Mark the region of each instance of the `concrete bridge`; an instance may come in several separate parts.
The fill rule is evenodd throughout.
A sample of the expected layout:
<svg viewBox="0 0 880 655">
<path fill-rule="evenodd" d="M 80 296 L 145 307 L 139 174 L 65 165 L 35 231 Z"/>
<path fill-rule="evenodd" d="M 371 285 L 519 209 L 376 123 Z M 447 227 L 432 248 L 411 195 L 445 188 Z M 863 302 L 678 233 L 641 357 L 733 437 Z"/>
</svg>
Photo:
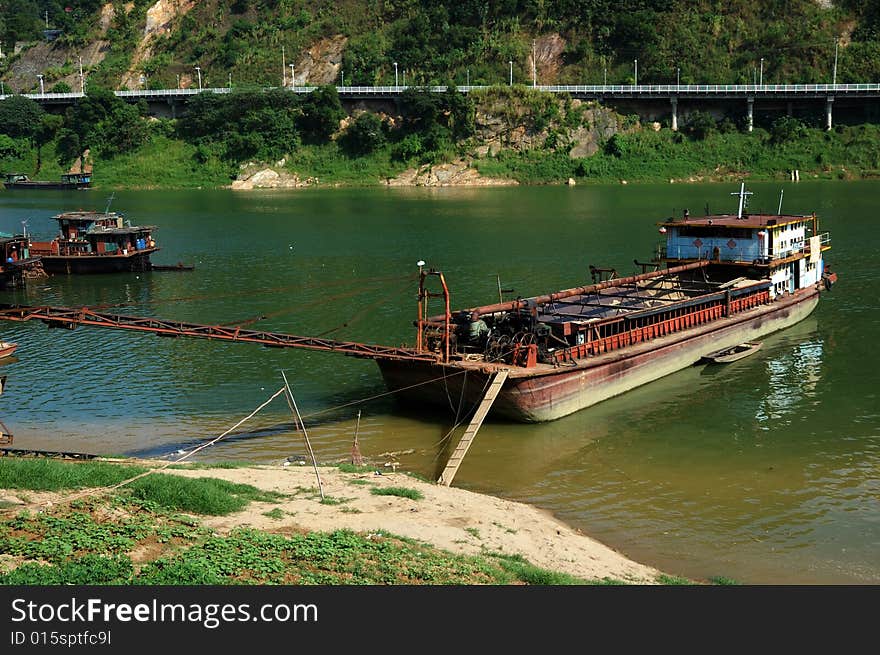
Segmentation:
<svg viewBox="0 0 880 655">
<path fill-rule="evenodd" d="M 831 129 L 834 101 L 845 101 L 852 106 L 865 103 L 876 104 L 880 97 L 880 84 L 860 84 L 722 85 L 559 85 L 530 87 L 540 92 L 569 95 L 573 98 L 644 107 L 651 106 L 654 113 L 665 113 L 671 115 L 671 129 L 678 129 L 679 103 L 684 102 L 694 109 L 701 105 L 742 103 L 747 129 L 751 132 L 754 122 L 755 102 L 770 103 L 778 107 L 780 102 L 787 104 L 787 113 L 791 116 L 793 103 L 821 103 L 824 107 L 826 129 Z M 117 96 L 131 102 L 146 100 L 155 110 L 163 106 L 174 116 L 188 97 L 201 93 L 225 94 L 241 89 L 222 88 L 199 88 L 116 91 Z M 340 98 L 346 101 L 371 100 L 386 101 L 395 99 L 412 86 L 336 86 Z M 38 93 L 24 95 L 44 105 L 61 106 L 73 104 L 84 95 L 80 93 Z M 319 87 L 312 86 L 284 87 L 292 93 L 307 94 Z M 483 86 L 464 86 L 455 88 L 462 93 L 491 88 Z M 442 93 L 447 91 L 447 86 L 423 87 L 432 92 Z M 9 96 L 0 94 L 0 100 Z"/>
</svg>

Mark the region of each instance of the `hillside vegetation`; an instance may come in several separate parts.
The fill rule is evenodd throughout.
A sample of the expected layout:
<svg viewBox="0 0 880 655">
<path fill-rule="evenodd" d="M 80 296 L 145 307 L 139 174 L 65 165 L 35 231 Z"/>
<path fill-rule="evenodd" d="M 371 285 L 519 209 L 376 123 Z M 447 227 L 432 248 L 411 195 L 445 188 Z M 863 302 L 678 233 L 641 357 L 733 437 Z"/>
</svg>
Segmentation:
<svg viewBox="0 0 880 655">
<path fill-rule="evenodd" d="M 47 90 L 64 91 L 78 86 L 81 55 L 88 96 L 60 115 L 17 95 L 0 102 L 0 169 L 52 179 L 86 153 L 95 170 L 94 184 L 118 187 L 217 187 L 254 179 L 257 186 L 487 183 L 485 177 L 520 183 L 563 183 L 567 181 L 684 180 L 787 177 L 790 170 L 825 178 L 874 177 L 880 169 L 880 133 L 874 123 L 840 125 L 825 133 L 820 113 L 759 116 L 753 133 L 745 131 L 743 116 L 691 110 L 679 117 L 680 132 L 672 132 L 667 119 L 652 124 L 602 106 L 530 90 L 533 72 L 540 82 L 632 83 L 638 60 L 638 82 L 751 82 L 760 74 L 765 83 L 830 81 L 837 43 L 837 82 L 880 80 L 880 11 L 876 3 L 781 0 L 710 2 L 635 0 L 504 0 L 497 2 L 428 3 L 423 1 L 151 0 L 106 4 L 93 0 L 1 0 L 0 31 L 3 44 L 18 42 L 18 52 L 0 59 L 0 74 L 6 88 L 33 91 L 39 69 Z M 152 117 L 145 104 L 125 104 L 109 88 L 195 86 L 206 87 L 231 85 L 232 94 L 192 96 L 178 120 Z M 342 106 L 334 87 L 345 84 L 406 84 L 412 86 L 394 104 Z M 291 82 L 317 88 L 307 95 L 257 88 Z M 61 35 L 51 43 L 40 42 L 46 13 Z M 467 81 L 489 87 L 464 96 L 454 88 Z M 452 84 L 448 93 L 429 93 L 417 84 Z"/>
<path fill-rule="evenodd" d="M 836 42 L 839 46 L 837 82 L 862 82 L 880 79 L 880 4 L 858 0 L 592 0 L 459 0 L 455 2 L 412 0 L 139 0 L 104 4 L 99 0 L 4 0 L 0 20 L 0 40 L 8 53 L 14 43 L 40 42 L 45 25 L 62 31 L 56 47 L 68 49 L 68 58 L 41 71 L 46 81 L 75 86 L 79 60 L 88 45 L 101 40 L 107 47 L 85 64 L 90 82 L 109 87 L 170 87 L 196 84 L 194 66 L 200 66 L 206 85 L 279 85 L 293 63 L 298 83 L 388 84 L 405 76 L 408 83 L 498 84 L 508 82 L 512 61 L 514 82 L 531 83 L 535 71 L 540 83 L 631 83 L 637 66 L 639 83 L 750 83 L 761 66 L 765 83 L 831 82 Z M 37 78 L 13 74 L 15 56 L 0 63 L 0 73 L 17 91 L 37 88 Z"/>
</svg>

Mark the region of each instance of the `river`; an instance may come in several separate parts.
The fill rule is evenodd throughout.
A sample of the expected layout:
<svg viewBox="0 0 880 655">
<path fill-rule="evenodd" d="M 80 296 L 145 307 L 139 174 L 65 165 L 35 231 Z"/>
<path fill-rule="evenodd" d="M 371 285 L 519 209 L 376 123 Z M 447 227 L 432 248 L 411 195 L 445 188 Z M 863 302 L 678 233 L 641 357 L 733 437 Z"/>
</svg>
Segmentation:
<svg viewBox="0 0 880 655">
<path fill-rule="evenodd" d="M 677 575 L 702 579 L 719 576 L 756 584 L 880 583 L 880 404 L 877 397 L 878 275 L 874 257 L 880 182 L 803 182 L 753 184 L 752 210 L 775 211 L 784 188 L 784 212 L 817 213 L 834 246 L 826 256 L 841 278 L 808 320 L 767 338 L 758 354 L 726 367 L 695 366 L 558 421 L 531 426 L 488 420 L 456 477 L 455 485 L 534 504 L 637 560 Z M 112 206 L 136 224 L 158 225 L 156 263 L 195 263 L 196 271 L 49 278 L 0 295 L 4 302 L 76 306 L 118 305 L 120 312 L 206 323 L 251 323 L 268 330 L 396 345 L 414 340 L 417 260 L 445 271 L 456 307 L 497 301 L 498 280 L 517 295 L 532 295 L 588 282 L 587 265 L 613 266 L 623 275 L 635 271 L 634 258 L 647 262 L 660 239 L 655 222 L 688 207 L 692 214 L 735 211 L 737 184 L 720 185 L 641 185 L 476 189 L 348 189 L 253 192 L 205 191 L 117 191 Z M 40 323 L 3 323 L 0 338 L 20 344 L 15 357 L 0 367 L 9 380 L 0 401 L 0 418 L 15 436 L 15 446 L 99 453 L 164 456 L 219 434 L 248 414 L 281 386 L 281 370 L 288 374 L 319 459 L 346 459 L 357 427 L 363 455 L 381 463 L 395 459 L 404 469 L 435 478 L 455 413 L 400 406 L 387 396 L 374 363 L 337 355 L 95 329 L 47 330 Z M 306 452 L 281 398 L 228 439 L 202 452 L 201 459 L 276 462 Z M 34 237 L 51 237 L 57 229 L 52 214 L 77 209 L 104 209 L 108 193 L 84 192 L 0 192 L 0 231 L 19 232 L 23 220 Z"/>
</svg>

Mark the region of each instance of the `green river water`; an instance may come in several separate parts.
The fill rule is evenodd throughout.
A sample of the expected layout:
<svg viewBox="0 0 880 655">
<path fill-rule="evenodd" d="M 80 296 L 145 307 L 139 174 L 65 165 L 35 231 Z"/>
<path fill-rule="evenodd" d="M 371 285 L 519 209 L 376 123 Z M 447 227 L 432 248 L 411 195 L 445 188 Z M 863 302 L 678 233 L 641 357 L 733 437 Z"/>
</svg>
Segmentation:
<svg viewBox="0 0 880 655">
<path fill-rule="evenodd" d="M 752 209 L 775 212 L 784 187 L 784 212 L 818 214 L 834 245 L 826 257 L 841 279 L 807 320 L 767 339 L 758 354 L 725 367 L 695 366 L 558 421 L 534 426 L 487 420 L 456 478 L 457 486 L 532 503 L 637 560 L 688 578 L 723 576 L 747 583 L 880 583 L 880 435 L 877 241 L 880 182 L 803 182 L 796 184 L 754 184 Z M 263 316 L 254 326 L 270 330 L 396 345 L 413 342 L 417 261 L 422 259 L 445 272 L 456 307 L 497 301 L 497 278 L 520 295 L 533 295 L 588 282 L 587 265 L 614 266 L 622 275 L 634 272 L 633 258 L 648 261 L 659 240 L 656 221 L 686 207 L 693 213 L 735 211 L 734 185 L 630 185 L 483 189 L 348 189 L 284 192 L 173 191 L 117 192 L 112 206 L 136 223 L 158 225 L 156 263 L 196 263 L 196 271 L 50 278 L 0 295 L 4 302 L 76 306 L 128 303 L 118 311 L 204 323 L 236 323 Z M 0 418 L 15 436 L 15 446 L 99 453 L 165 456 L 220 433 L 245 416 L 281 386 L 281 369 L 290 377 L 320 460 L 347 458 L 359 410 L 361 451 L 378 463 L 396 459 L 404 469 L 435 477 L 458 399 L 447 412 L 395 404 L 384 392 L 376 364 L 337 355 L 95 329 L 47 330 L 41 323 L 2 323 L 0 338 L 20 344 L 15 357 L 0 367 L 9 380 L 0 401 Z M 276 462 L 305 452 L 281 398 L 227 440 L 205 450 L 202 459 Z M 35 238 L 54 235 L 54 212 L 105 207 L 107 193 L 0 192 L 0 231 L 19 232 L 24 219 Z"/>
</svg>

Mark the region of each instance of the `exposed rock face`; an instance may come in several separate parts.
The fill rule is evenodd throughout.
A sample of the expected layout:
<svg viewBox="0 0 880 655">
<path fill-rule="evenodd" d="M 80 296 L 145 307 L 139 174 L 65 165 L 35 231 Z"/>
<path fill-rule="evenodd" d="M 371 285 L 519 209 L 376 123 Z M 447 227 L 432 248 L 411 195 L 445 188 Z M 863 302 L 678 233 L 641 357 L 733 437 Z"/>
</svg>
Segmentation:
<svg viewBox="0 0 880 655">
<path fill-rule="evenodd" d="M 484 177 L 464 159 L 454 162 L 439 165 L 408 169 L 397 177 L 387 181 L 388 186 L 417 186 L 436 187 L 459 186 L 505 186 L 519 184 L 514 180 L 500 179 Z"/>
<path fill-rule="evenodd" d="M 536 62 L 537 85 L 548 85 L 554 83 L 563 64 L 562 56 L 567 41 L 558 34 L 554 33 L 535 39 L 533 55 L 530 51 L 527 61 L 527 67 L 530 77 L 536 69 L 532 68 Z"/>
<path fill-rule="evenodd" d="M 50 43 L 40 42 L 28 47 L 23 44 L 17 44 L 16 50 L 21 56 L 11 64 L 9 71 L 4 77 L 4 84 L 18 92 L 39 91 L 37 75 L 49 69 L 58 69 L 68 64 L 75 64 L 75 72 L 61 77 L 44 79 L 44 85 L 47 92 L 57 83 L 62 81 L 68 84 L 73 91 L 79 91 L 81 87 L 78 68 L 79 58 L 82 57 L 82 63 L 86 76 L 86 84 L 88 74 L 87 69 L 100 63 L 105 57 L 110 45 L 109 41 L 99 38 L 80 48 L 65 47 L 56 41 Z M 100 28 L 99 37 L 105 36 L 114 15 L 114 8 L 112 2 L 102 6 L 99 21 Z"/>
<path fill-rule="evenodd" d="M 318 183 L 318 179 L 310 177 L 303 180 L 296 173 L 278 172 L 270 168 L 264 168 L 251 172 L 246 172 L 240 175 L 238 179 L 232 182 L 230 188 L 234 190 L 273 189 L 281 188 L 286 189 L 313 186 Z"/>
<path fill-rule="evenodd" d="M 181 17 L 190 11 L 196 3 L 195 0 L 156 0 L 158 1 L 147 10 L 145 27 L 140 41 L 137 46 L 132 58 L 129 70 L 122 76 L 121 85 L 133 89 L 143 88 L 146 82 L 139 69 L 141 64 L 152 56 L 152 45 L 156 37 L 163 35 L 170 31 L 174 19 Z"/>
<path fill-rule="evenodd" d="M 595 103 L 584 103 L 575 99 L 564 105 L 550 95 L 534 95 L 530 100 L 500 89 L 480 101 L 476 115 L 476 133 L 480 144 L 472 151 L 476 157 L 493 156 L 503 149 L 522 151 L 548 147 L 548 138 L 553 137 L 552 148 L 567 148 L 571 158 L 581 158 L 593 155 L 604 142 L 619 131 L 618 116 L 612 111 Z M 576 121 L 566 121 L 568 112 L 576 115 Z"/>
<path fill-rule="evenodd" d="M 329 84 L 335 81 L 339 75 L 343 52 L 348 39 L 343 35 L 336 36 L 319 40 L 311 48 L 301 55 L 294 67 L 294 80 L 297 85 L 315 86 Z"/>
</svg>

